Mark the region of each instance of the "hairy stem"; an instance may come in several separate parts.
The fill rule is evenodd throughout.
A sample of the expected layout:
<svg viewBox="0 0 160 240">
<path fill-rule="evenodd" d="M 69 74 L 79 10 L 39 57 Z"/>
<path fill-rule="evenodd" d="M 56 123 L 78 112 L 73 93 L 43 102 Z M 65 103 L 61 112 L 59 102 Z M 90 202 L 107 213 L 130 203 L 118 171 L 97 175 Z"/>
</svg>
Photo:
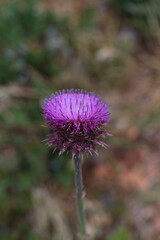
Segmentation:
<svg viewBox="0 0 160 240">
<path fill-rule="evenodd" d="M 83 193 L 84 189 L 83 184 L 82 171 L 81 160 L 79 154 L 77 154 L 74 156 L 74 160 L 75 178 L 76 196 L 77 211 L 79 222 L 79 229 L 82 240 L 86 240 L 86 225 L 84 209 L 83 202 Z"/>
</svg>

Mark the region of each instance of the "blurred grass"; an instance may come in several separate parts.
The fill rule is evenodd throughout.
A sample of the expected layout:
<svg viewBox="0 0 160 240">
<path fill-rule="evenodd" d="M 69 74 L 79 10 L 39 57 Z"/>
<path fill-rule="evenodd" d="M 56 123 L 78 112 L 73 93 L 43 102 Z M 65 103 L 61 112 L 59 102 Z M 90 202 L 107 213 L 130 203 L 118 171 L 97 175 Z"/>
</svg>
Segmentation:
<svg viewBox="0 0 160 240">
<path fill-rule="evenodd" d="M 130 20 L 130 24 L 142 33 L 143 33 L 144 37 L 149 38 L 153 38 L 157 37 L 157 32 L 156 34 L 154 30 L 159 31 L 160 17 L 159 11 L 160 3 L 158 0 L 133 0 L 132 2 L 128 0 L 122 0 L 120 1 L 116 0 L 112 0 L 111 2 L 115 8 L 124 19 L 124 20 L 129 18 Z"/>
</svg>

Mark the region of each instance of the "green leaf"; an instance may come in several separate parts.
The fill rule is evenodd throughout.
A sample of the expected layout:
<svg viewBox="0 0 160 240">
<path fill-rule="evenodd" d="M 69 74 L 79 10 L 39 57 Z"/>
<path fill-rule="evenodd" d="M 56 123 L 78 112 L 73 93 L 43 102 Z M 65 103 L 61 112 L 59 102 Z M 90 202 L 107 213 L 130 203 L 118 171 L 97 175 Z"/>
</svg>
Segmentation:
<svg viewBox="0 0 160 240">
<path fill-rule="evenodd" d="M 133 240 L 133 238 L 130 232 L 127 228 L 123 227 L 125 228 L 120 228 L 108 238 L 105 240 Z"/>
</svg>

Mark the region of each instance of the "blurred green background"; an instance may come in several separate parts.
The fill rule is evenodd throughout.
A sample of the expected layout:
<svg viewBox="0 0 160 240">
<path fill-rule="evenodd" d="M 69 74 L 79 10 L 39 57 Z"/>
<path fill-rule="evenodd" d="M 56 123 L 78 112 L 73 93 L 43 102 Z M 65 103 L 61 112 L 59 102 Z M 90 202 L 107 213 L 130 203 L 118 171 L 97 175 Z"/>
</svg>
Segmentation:
<svg viewBox="0 0 160 240">
<path fill-rule="evenodd" d="M 58 156 L 57 152 L 53 153 L 42 141 L 50 131 L 43 127 L 44 123 L 41 114 L 41 107 L 43 99 L 59 89 L 80 88 L 100 94 L 105 101 L 110 104 L 110 110 L 112 114 L 112 121 L 108 128 L 114 137 L 108 137 L 107 141 L 110 146 L 108 152 L 100 149 L 99 156 L 93 156 L 85 157 L 83 167 L 84 179 L 87 195 L 85 201 L 87 216 L 87 228 L 91 239 L 98 240 L 158 240 L 160 235 L 160 191 L 159 187 L 160 181 L 160 153 L 159 149 L 160 135 L 160 107 L 160 0 L 92 0 L 75 1 L 71 0 L 26 0 L 4 1 L 0 0 L 0 7 L 0 240 L 46 240 L 77 239 L 74 191 L 74 176 L 71 155 Z"/>
</svg>

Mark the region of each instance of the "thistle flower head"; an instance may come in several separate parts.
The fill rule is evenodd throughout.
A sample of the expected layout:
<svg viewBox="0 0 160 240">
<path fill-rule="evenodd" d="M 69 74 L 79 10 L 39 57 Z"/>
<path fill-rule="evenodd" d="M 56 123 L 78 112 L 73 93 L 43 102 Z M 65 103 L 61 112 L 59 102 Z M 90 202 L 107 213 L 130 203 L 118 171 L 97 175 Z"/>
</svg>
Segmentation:
<svg viewBox="0 0 160 240">
<path fill-rule="evenodd" d="M 102 130 L 102 128 L 105 124 L 109 122 L 110 118 L 110 114 L 108 110 L 108 105 L 102 102 L 101 98 L 93 93 L 88 92 L 81 90 L 72 89 L 70 90 L 66 90 L 60 91 L 56 94 L 52 94 L 49 99 L 45 99 L 43 105 L 43 116 L 47 123 L 47 127 L 51 130 L 51 134 L 47 141 L 49 146 L 53 146 L 54 150 L 57 149 L 62 153 L 65 151 L 72 152 L 72 154 L 88 152 L 96 152 L 95 144 L 96 146 L 98 144 L 104 147 L 108 146 L 100 140 L 100 136 L 108 135 L 107 132 Z"/>
</svg>

